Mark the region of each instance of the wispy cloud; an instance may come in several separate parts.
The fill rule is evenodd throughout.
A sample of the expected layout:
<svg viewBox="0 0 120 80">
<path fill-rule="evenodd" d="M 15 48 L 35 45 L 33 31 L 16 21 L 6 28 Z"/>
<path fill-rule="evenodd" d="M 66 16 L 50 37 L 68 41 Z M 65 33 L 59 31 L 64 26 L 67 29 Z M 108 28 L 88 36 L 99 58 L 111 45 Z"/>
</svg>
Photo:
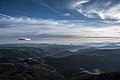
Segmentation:
<svg viewBox="0 0 120 80">
<path fill-rule="evenodd" d="M 26 24 L 33 25 L 45 25 L 46 24 L 51 25 L 55 25 L 58 23 L 51 20 L 48 20 L 38 19 L 26 17 L 18 17 L 20 18 L 15 17 L 7 16 L 9 15 L 0 14 L 1 15 L 0 18 L 0 23 L 3 24 L 3 23 L 10 24 L 18 24 L 16 25 L 20 24 L 24 24 L 28 25 Z"/>
<path fill-rule="evenodd" d="M 96 18 L 106 20 L 111 20 L 109 19 L 114 20 L 120 20 L 120 13 L 119 15 L 120 11 L 120 3 L 114 4 L 113 6 L 113 1 L 109 0 L 108 1 L 100 0 L 93 1 L 91 0 L 77 0 L 73 2 L 72 1 L 71 7 L 85 16 L 91 18 Z"/>
<path fill-rule="evenodd" d="M 49 5 L 43 1 L 41 0 L 40 3 L 40 4 L 49 9 L 58 14 L 60 14 L 60 12 Z"/>
<path fill-rule="evenodd" d="M 65 42 L 65 38 L 67 41 L 70 40 L 80 39 L 87 38 L 85 39 L 90 40 L 90 38 L 95 38 L 93 39 L 100 38 L 114 38 L 119 37 L 120 33 L 119 32 L 119 24 L 105 22 L 101 20 L 100 22 L 100 20 L 93 22 L 95 21 L 75 20 L 62 20 L 44 19 L 40 19 L 25 17 L 14 17 L 3 14 L 0 14 L 0 25 L 5 25 L 9 27 L 0 26 L 0 37 L 3 38 L 12 38 L 26 37 L 31 38 L 33 40 L 32 38 L 37 38 L 50 40 L 48 39 L 59 41 L 55 39 L 64 39 Z"/>
</svg>

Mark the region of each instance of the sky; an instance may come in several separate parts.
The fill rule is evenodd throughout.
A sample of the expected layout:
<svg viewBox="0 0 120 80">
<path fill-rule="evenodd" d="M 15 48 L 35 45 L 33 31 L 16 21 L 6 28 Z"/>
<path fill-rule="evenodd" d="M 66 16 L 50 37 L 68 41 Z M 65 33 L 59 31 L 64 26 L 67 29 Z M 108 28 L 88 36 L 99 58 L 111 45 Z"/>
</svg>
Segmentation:
<svg viewBox="0 0 120 80">
<path fill-rule="evenodd" d="M 83 43 L 108 42 L 119 42 L 120 40 L 120 0 L 0 0 L 0 44 L 21 43 L 51 43 L 76 44 Z M 19 38 L 29 38 L 32 40 L 30 41 L 22 41 L 16 40 Z"/>
</svg>

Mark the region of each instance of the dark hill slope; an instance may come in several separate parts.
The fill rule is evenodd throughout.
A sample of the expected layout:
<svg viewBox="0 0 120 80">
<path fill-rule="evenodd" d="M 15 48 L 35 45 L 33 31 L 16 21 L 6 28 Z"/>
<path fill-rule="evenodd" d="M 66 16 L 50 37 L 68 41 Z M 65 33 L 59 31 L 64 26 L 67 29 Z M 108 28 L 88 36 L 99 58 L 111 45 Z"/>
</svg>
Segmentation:
<svg viewBox="0 0 120 80">
<path fill-rule="evenodd" d="M 23 59 L 25 58 L 17 59 L 13 58 L 9 58 L 3 57 L 4 58 L 0 58 L 0 80 L 65 80 L 63 76 L 60 74 L 52 67 L 43 63 L 41 59 L 35 58 Z"/>
</svg>

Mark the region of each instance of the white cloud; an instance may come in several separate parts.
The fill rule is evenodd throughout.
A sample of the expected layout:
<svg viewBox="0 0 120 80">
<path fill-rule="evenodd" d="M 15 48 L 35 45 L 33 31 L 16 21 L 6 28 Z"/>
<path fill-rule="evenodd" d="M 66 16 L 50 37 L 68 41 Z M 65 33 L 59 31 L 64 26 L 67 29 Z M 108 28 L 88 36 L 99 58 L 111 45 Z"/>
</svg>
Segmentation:
<svg viewBox="0 0 120 80">
<path fill-rule="evenodd" d="M 115 4 L 111 6 L 112 2 L 113 3 L 111 0 L 109 1 L 103 1 L 105 2 L 98 0 L 97 0 L 93 2 L 93 0 L 91 3 L 91 0 L 78 0 L 73 2 L 72 1 L 71 7 L 85 16 L 91 18 L 93 18 L 106 19 L 104 20 L 109 19 L 120 20 L 120 3 Z"/>
<path fill-rule="evenodd" d="M 2 14 L 1 15 L 3 16 L 0 16 L 0 23 L 3 24 L 3 23 L 8 24 L 18 24 L 16 25 L 20 24 L 24 24 L 28 25 L 26 24 L 31 25 L 47 25 L 45 24 L 52 25 L 57 25 L 57 22 L 55 22 L 52 20 L 48 20 L 38 19 L 26 17 L 20 17 L 18 18 L 9 16 Z"/>
<path fill-rule="evenodd" d="M 73 9 L 74 8 L 83 7 L 81 5 L 90 1 L 91 0 L 77 0 L 77 2 L 76 0 L 74 4 L 72 4 Z"/>
<path fill-rule="evenodd" d="M 119 23 L 118 25 L 116 24 L 109 23 L 102 21 L 93 21 L 75 20 L 61 20 L 43 19 L 38 19 L 26 17 L 13 17 L 6 15 L 3 14 L 0 18 L 0 25 L 3 24 L 7 26 L 8 27 L 4 27 L 0 28 L 0 37 L 4 37 L 11 38 L 15 37 L 19 38 L 21 36 L 26 37 L 30 38 L 28 37 L 34 38 L 34 36 L 37 36 L 39 38 L 41 36 L 47 35 L 47 37 L 49 36 L 53 36 L 52 39 L 53 37 L 52 41 L 57 41 L 59 40 L 54 38 L 59 38 L 59 39 L 64 42 L 64 40 L 72 42 L 74 41 L 76 42 L 81 40 L 82 41 L 91 41 L 90 38 L 111 37 L 119 37 L 120 33 L 119 32 Z M 62 39 L 64 38 L 64 39 L 63 41 Z M 86 40 L 83 39 L 87 38 L 86 39 Z M 60 37 L 64 37 L 62 38 Z M 34 40 L 33 38 L 32 40 Z M 49 39 L 48 40 L 49 42 Z"/>
<path fill-rule="evenodd" d="M 71 16 L 71 14 L 70 13 L 67 13 L 63 14 L 63 16 Z"/>
<path fill-rule="evenodd" d="M 106 18 L 111 18 L 120 20 L 120 4 L 118 4 L 114 6 L 104 12 L 105 19 Z"/>
<path fill-rule="evenodd" d="M 8 18 L 9 19 L 13 19 L 13 17 L 3 14 L 0 13 L 0 19 L 4 19 Z"/>
</svg>

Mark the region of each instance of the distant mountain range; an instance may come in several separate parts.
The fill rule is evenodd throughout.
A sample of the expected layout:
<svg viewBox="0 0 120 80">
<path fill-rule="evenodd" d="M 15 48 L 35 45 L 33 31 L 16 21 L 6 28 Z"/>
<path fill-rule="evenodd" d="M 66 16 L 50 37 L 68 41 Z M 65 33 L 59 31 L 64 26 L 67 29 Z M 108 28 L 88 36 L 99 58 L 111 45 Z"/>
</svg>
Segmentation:
<svg viewBox="0 0 120 80">
<path fill-rule="evenodd" d="M 11 44 L 7 45 L 0 45 L 0 79 L 5 80 L 120 80 L 120 55 L 120 49 L 118 48 L 113 49 L 102 46 L 97 47 L 82 45 L 67 45 L 49 44 Z"/>
<path fill-rule="evenodd" d="M 20 58 L 29 58 L 33 57 L 31 58 L 38 57 L 43 57 L 49 55 L 49 52 L 48 52 L 44 50 L 39 48 L 35 48 L 29 47 L 30 48 L 24 47 L 18 47 L 20 48 L 16 47 L 17 48 L 13 47 L 15 48 L 11 47 L 13 48 L 0 48 L 0 57 L 7 57 Z"/>
</svg>

